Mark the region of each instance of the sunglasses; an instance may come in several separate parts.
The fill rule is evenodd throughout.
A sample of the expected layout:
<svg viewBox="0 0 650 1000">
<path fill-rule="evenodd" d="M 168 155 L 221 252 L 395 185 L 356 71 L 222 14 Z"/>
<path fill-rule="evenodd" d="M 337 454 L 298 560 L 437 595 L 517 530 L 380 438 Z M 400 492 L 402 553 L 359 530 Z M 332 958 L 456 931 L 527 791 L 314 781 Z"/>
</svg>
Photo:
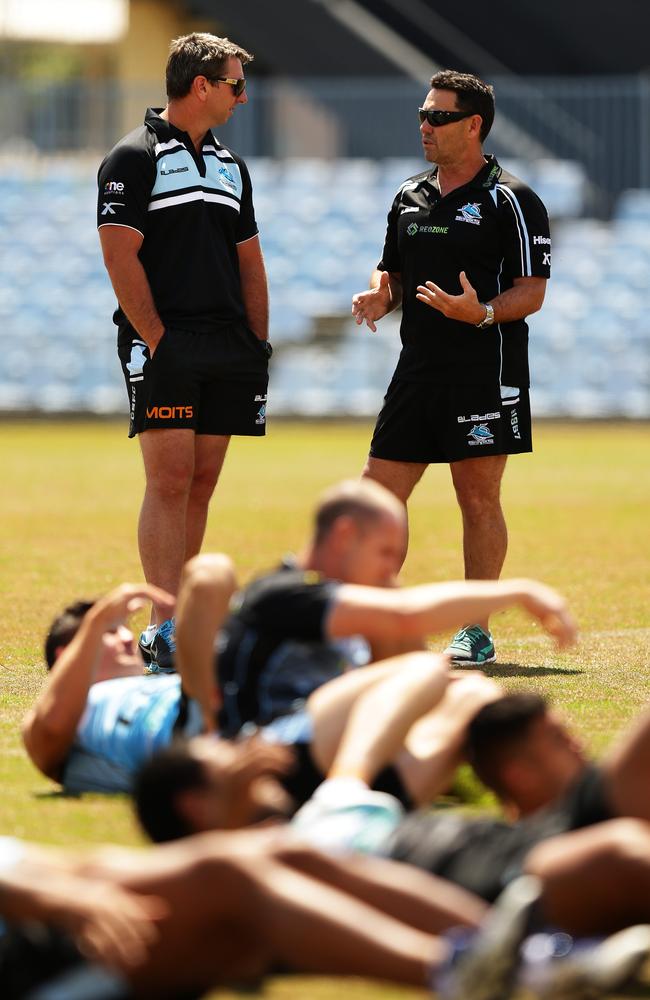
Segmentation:
<svg viewBox="0 0 650 1000">
<path fill-rule="evenodd" d="M 419 120 L 421 124 L 426 120 L 431 127 L 438 127 L 453 122 L 459 121 L 471 116 L 474 112 L 463 111 L 428 110 L 420 107 L 418 110 Z"/>
<path fill-rule="evenodd" d="M 239 97 L 243 92 L 246 86 L 246 78 L 217 77 L 215 78 L 211 78 L 211 82 L 223 82 L 231 86 L 236 97 Z"/>
</svg>

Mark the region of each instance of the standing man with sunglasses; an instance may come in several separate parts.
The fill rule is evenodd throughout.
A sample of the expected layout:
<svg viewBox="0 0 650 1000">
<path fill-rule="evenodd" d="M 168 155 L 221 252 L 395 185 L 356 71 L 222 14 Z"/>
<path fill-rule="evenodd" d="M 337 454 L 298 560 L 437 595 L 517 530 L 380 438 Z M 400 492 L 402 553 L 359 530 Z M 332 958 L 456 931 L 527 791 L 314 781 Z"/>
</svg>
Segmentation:
<svg viewBox="0 0 650 1000">
<path fill-rule="evenodd" d="M 484 155 L 482 146 L 494 119 L 493 88 L 473 75 L 447 70 L 435 74 L 419 117 L 424 157 L 433 166 L 402 184 L 391 206 L 382 258 L 371 278 L 370 289 L 353 296 L 352 314 L 374 332 L 378 320 L 402 303 L 401 354 L 376 424 L 364 475 L 383 484 L 405 503 L 430 463 L 448 463 L 462 516 L 465 578 L 498 579 L 507 551 L 507 529 L 500 501 L 500 485 L 508 454 L 532 451 L 527 350 L 528 328 L 524 318 L 541 308 L 550 271 L 549 217 L 539 198 L 522 182 L 501 168 L 494 156 Z M 466 623 L 447 648 L 455 662 L 480 666 L 497 658 L 487 621 Z"/>
<path fill-rule="evenodd" d="M 99 170 L 98 226 L 105 263 L 117 297 L 118 352 L 125 377 L 130 409 L 129 437 L 138 435 L 147 479 L 138 532 L 139 550 L 146 581 L 175 594 L 184 562 L 199 552 L 204 535 L 209 502 L 219 476 L 231 435 L 264 435 L 269 361 L 267 281 L 254 213 L 250 177 L 243 159 L 218 142 L 210 129 L 225 124 L 239 106 L 247 103 L 243 66 L 254 57 L 231 41 L 204 33 L 195 33 L 173 40 L 166 69 L 167 107 L 147 110 L 144 124 L 122 139 L 106 157 Z M 151 625 L 141 636 L 140 647 L 151 672 L 171 667 L 175 648 L 174 625 L 154 604 Z"/>
</svg>

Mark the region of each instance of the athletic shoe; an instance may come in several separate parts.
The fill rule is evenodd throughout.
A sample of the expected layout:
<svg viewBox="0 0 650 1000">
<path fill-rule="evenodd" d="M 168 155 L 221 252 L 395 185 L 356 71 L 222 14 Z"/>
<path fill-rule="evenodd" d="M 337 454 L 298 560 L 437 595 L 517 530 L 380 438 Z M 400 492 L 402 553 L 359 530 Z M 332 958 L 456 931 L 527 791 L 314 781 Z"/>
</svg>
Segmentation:
<svg viewBox="0 0 650 1000">
<path fill-rule="evenodd" d="M 142 632 L 139 641 L 139 648 L 145 663 L 145 673 L 175 673 L 174 656 L 176 648 L 175 637 L 175 619 L 171 618 L 162 622 L 160 626 L 150 625 Z"/>
<path fill-rule="evenodd" d="M 485 631 L 479 625 L 473 625 L 462 628 L 458 631 L 445 651 L 452 659 L 452 664 L 458 665 L 477 666 L 492 662 L 497 658 L 491 634 Z"/>
<path fill-rule="evenodd" d="M 442 972 L 434 984 L 446 1000 L 506 1000 L 514 989 L 519 961 L 520 946 L 527 934 L 532 912 L 540 896 L 541 882 L 532 876 L 522 876 L 514 881 L 503 891 L 485 919 L 479 930 L 473 937 L 465 935 L 460 947 L 452 957 L 450 967 Z"/>
<path fill-rule="evenodd" d="M 579 938 L 567 956 L 547 964 L 544 973 L 536 987 L 536 994 L 543 1000 L 594 1000 L 616 993 L 635 979 L 650 955 L 650 925 L 635 925 L 627 928 L 594 945 L 582 947 Z"/>
</svg>

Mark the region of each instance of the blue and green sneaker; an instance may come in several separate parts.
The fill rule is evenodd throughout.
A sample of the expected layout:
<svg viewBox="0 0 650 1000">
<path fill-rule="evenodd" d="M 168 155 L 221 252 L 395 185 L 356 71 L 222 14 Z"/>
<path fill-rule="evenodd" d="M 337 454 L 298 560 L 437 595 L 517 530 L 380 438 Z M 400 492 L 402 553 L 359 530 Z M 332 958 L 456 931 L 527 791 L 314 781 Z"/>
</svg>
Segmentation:
<svg viewBox="0 0 650 1000">
<path fill-rule="evenodd" d="M 476 624 L 462 628 L 458 631 L 444 652 L 452 657 L 452 664 L 458 665 L 477 666 L 493 662 L 496 658 L 496 653 L 491 634 Z"/>
<path fill-rule="evenodd" d="M 138 645 L 145 664 L 144 673 L 163 673 L 167 674 L 175 672 L 174 656 L 176 648 L 175 637 L 175 618 L 164 620 L 159 626 L 149 626 L 141 633 Z"/>
</svg>

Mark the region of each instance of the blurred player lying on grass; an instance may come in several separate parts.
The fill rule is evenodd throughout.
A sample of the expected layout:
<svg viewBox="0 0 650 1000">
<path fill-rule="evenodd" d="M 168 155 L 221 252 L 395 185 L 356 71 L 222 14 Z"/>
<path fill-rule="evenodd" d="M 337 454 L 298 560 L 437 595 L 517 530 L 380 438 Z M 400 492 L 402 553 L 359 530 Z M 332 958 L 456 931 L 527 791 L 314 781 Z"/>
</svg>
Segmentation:
<svg viewBox="0 0 650 1000">
<path fill-rule="evenodd" d="M 531 852 L 555 837 L 579 830 L 587 856 L 601 854 L 603 831 L 612 828 L 621 831 L 614 843 L 623 858 L 641 857 L 639 872 L 622 862 L 603 866 L 611 922 L 616 925 L 640 898 L 643 917 L 650 888 L 650 854 L 644 854 L 639 830 L 650 832 L 650 805 L 646 789 L 650 766 L 650 712 L 644 712 L 597 765 L 592 764 L 559 715 L 536 694 L 499 695 L 490 682 L 478 675 L 478 689 L 473 692 L 474 675 L 448 680 L 445 698 L 464 691 L 473 705 L 473 716 L 459 727 L 452 711 L 443 713 L 436 688 L 440 681 L 440 658 L 418 654 L 419 659 L 381 679 L 361 697 L 351 711 L 326 774 L 328 778 L 295 816 L 292 826 L 319 846 L 333 851 L 377 854 L 419 866 L 493 903 L 509 882 L 525 871 Z M 277 781 L 291 761 L 271 756 L 265 741 L 230 742 L 207 735 L 175 744 L 150 759 L 140 771 L 134 792 L 139 819 L 152 840 L 165 841 L 200 831 L 253 824 L 272 817 L 285 820 L 294 812 Z M 422 766 L 438 779 L 440 762 L 455 763 L 464 755 L 499 798 L 509 820 L 488 816 L 470 816 L 450 810 L 405 812 L 396 797 L 370 789 L 389 760 L 400 761 L 412 735 L 421 736 L 420 726 L 438 748 Z M 583 900 L 598 884 L 587 879 L 579 897 Z M 312 695 L 315 704 L 327 687 Z"/>
<path fill-rule="evenodd" d="M 72 607 L 52 625 L 45 647 L 50 672 L 45 687 L 24 720 L 23 735 L 29 755 L 39 769 L 71 791 L 129 791 L 135 771 L 150 754 L 179 735 L 188 736 L 217 728 L 228 737 L 239 736 L 245 724 L 262 725 L 267 739 L 296 747 L 297 767 L 286 779 L 290 793 L 300 802 L 309 798 L 333 760 L 346 720 L 360 698 L 393 673 L 432 663 L 431 655 L 421 650 L 384 658 L 398 648 L 423 646 L 427 633 L 455 627 L 478 613 L 521 605 L 563 644 L 574 640 L 575 627 L 563 600 L 551 589 L 531 581 L 472 581 L 398 589 L 392 585 L 406 531 L 403 506 L 378 484 L 346 483 L 329 492 L 317 511 L 315 535 L 296 568 L 283 569 L 255 583 L 234 598 L 234 612 L 227 614 L 236 583 L 232 564 L 226 556 L 199 556 L 186 566 L 177 605 L 178 674 L 146 676 L 125 620 L 146 601 L 154 599 L 172 613 L 173 599 L 150 585 L 123 585 L 92 605 Z M 430 705 L 433 713 L 408 734 L 408 751 L 386 761 L 397 766 L 380 777 L 380 784 L 409 804 L 427 802 L 445 786 L 459 758 L 465 724 L 480 705 L 496 695 L 495 684 L 471 675 L 448 687 L 447 662 L 436 658 Z M 379 662 L 355 671 L 340 646 L 373 644 Z M 257 641 L 259 650 L 246 661 L 242 653 L 236 678 L 230 675 L 239 649 L 252 650 Z M 219 687 L 224 694 L 221 712 Z"/>
<path fill-rule="evenodd" d="M 87 854 L 25 844 L 12 838 L 0 838 L 0 914 L 6 919 L 0 930 L 0 978 L 3 1000 L 40 996 L 37 985 L 50 984 L 42 996 L 110 998 L 153 997 L 157 1000 L 196 997 L 218 984 L 253 984 L 268 972 L 296 972 L 367 976 L 419 987 L 427 987 L 454 954 L 454 944 L 439 935 L 450 927 L 476 928 L 485 912 L 484 903 L 432 877 L 405 882 L 400 867 L 387 862 L 376 865 L 373 872 L 352 874 L 345 867 L 305 846 L 281 844 L 274 830 L 202 835 L 176 844 L 142 850 L 111 848 Z"/>
<path fill-rule="evenodd" d="M 547 928 L 549 918 L 571 932 L 576 883 L 567 863 L 576 853 L 566 836 L 558 846 L 561 863 L 548 865 L 542 878 L 525 877 L 514 882 L 489 912 L 481 900 L 450 884 L 412 868 L 381 859 L 333 859 L 278 829 L 195 835 L 178 843 L 141 850 L 110 848 L 83 854 L 0 838 L 0 972 L 4 1000 L 91 997 L 95 1000 L 127 1000 L 148 997 L 187 1000 L 222 984 L 251 987 L 267 974 L 294 972 L 331 975 L 360 975 L 433 990 L 446 1000 L 505 1000 L 520 983 L 547 1000 L 599 996 L 634 977 L 650 951 L 650 927 L 633 926 L 600 943 L 573 939 L 567 932 Z M 569 900 L 568 917 L 563 917 L 561 900 Z M 646 855 L 650 836 L 645 828 Z"/>
<path fill-rule="evenodd" d="M 401 746 L 420 718 L 429 716 L 438 658 L 430 657 L 377 683 L 362 699 L 363 714 L 352 713 L 325 782 L 285 829 L 289 852 L 292 834 L 333 855 L 352 877 L 372 871 L 378 855 L 403 862 L 404 886 L 423 868 L 490 902 L 497 900 L 497 913 L 487 917 L 481 939 L 455 937 L 455 974 L 446 982 L 444 974 L 435 981 L 442 994 L 473 1000 L 505 1000 L 519 984 L 546 1000 L 594 1000 L 617 989 L 640 970 L 650 951 L 650 926 L 634 926 L 650 919 L 650 828 L 646 790 L 650 716 L 644 715 L 597 768 L 587 762 L 577 742 L 538 695 L 517 695 L 488 699 L 469 725 L 468 754 L 493 775 L 505 806 L 517 822 L 507 823 L 492 817 L 470 818 L 465 814 L 417 812 L 405 817 L 395 797 L 369 789 L 374 777 Z M 281 758 L 270 759 L 263 741 L 230 742 L 203 735 L 165 750 L 146 763 L 136 783 L 135 798 L 140 820 L 152 839 L 165 841 L 212 829 L 285 820 L 293 811 L 276 778 L 283 771 Z M 310 855 L 306 870 L 319 876 L 322 855 Z M 597 945 L 583 938 L 614 932 L 614 938 Z M 470 949 L 459 961 L 464 939 Z"/>
</svg>

